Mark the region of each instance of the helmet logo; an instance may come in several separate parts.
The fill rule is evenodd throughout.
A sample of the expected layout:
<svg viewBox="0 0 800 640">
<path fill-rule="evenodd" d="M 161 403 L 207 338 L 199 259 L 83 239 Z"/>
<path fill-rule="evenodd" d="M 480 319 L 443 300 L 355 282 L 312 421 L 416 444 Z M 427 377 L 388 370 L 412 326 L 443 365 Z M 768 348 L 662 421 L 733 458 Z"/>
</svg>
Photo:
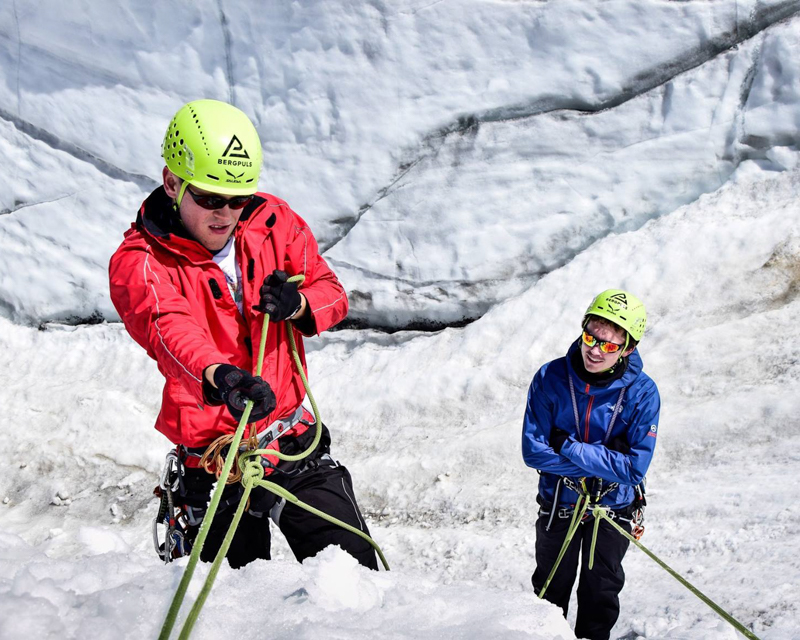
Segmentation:
<svg viewBox="0 0 800 640">
<path fill-rule="evenodd" d="M 233 135 L 226 149 L 222 155 L 222 157 L 240 158 L 249 159 L 249 155 L 236 135 Z"/>
<path fill-rule="evenodd" d="M 236 175 L 227 170 L 225 170 L 226 174 L 232 179 L 228 181 L 231 182 L 239 182 L 241 177 L 243 177 L 244 173 L 245 172 L 239 173 L 241 174 Z"/>
<path fill-rule="evenodd" d="M 618 293 L 608 298 L 608 302 L 616 304 L 625 309 L 627 309 L 628 304 L 627 303 L 627 299 L 625 293 Z"/>
<path fill-rule="evenodd" d="M 217 165 L 253 167 L 253 163 L 248 153 L 244 148 L 241 142 L 236 135 L 233 135 L 227 147 L 221 157 L 217 158 Z M 235 180 L 242 175 L 238 176 L 228 173 Z"/>
</svg>

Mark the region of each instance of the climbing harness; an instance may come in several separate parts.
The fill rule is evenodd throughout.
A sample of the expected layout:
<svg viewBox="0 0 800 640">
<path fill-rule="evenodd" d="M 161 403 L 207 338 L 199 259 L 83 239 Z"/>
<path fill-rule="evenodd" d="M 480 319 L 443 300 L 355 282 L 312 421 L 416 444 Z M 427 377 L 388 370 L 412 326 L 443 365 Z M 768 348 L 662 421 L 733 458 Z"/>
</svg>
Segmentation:
<svg viewBox="0 0 800 640">
<path fill-rule="evenodd" d="M 600 500 L 618 487 L 618 483 L 604 481 L 600 478 L 582 478 L 577 481 L 568 477 L 559 477 L 555 490 L 552 504 L 543 502 L 539 512 L 539 516 L 550 516 L 544 530 L 550 531 L 553 521 L 556 517 L 560 519 L 571 519 L 576 506 L 564 507 L 557 507 L 562 485 L 580 495 L 585 492 L 591 499 L 592 503 L 599 504 Z M 611 517 L 627 521 L 624 515 L 617 511 L 610 511 Z M 643 520 L 643 505 L 637 509 L 641 520 Z M 590 518 L 590 512 L 583 515 L 582 520 Z M 584 490 L 587 482 L 591 483 L 592 488 Z"/>
<path fill-rule="evenodd" d="M 563 543 L 555 562 L 538 596 L 541 600 L 554 576 L 563 557 L 582 521 L 590 516 L 595 518 L 588 564 L 589 571 L 593 569 L 596 544 L 600 522 L 604 520 L 639 548 L 737 630 L 750 640 L 759 640 L 759 638 L 675 571 L 639 542 L 643 528 L 640 522 L 638 536 L 636 525 L 636 511 L 643 512 L 643 506 L 635 511 L 629 520 L 615 515 L 613 511 L 594 502 L 586 487 L 585 478 L 581 478 L 577 484 L 580 488 L 578 500 L 572 513 L 572 518 Z M 630 534 L 614 520 L 630 522 L 633 530 Z M 640 496 L 644 503 L 643 487 Z"/>
<path fill-rule="evenodd" d="M 255 437 L 259 448 L 264 448 L 273 441 L 289 432 L 299 423 L 310 426 L 314 424 L 303 419 L 304 409 L 302 403 L 290 416 L 276 420 L 260 432 L 256 433 Z M 210 448 L 214 448 L 217 442 L 221 442 L 225 445 L 229 444 L 233 434 L 228 434 L 217 439 L 212 444 L 207 446 L 193 447 L 179 446 L 183 454 L 182 458 L 189 467 L 196 468 L 203 467 L 202 461 L 204 457 L 216 457 L 216 455 L 206 456 Z M 250 445 L 253 433 L 247 443 L 240 444 L 240 450 L 244 450 Z M 223 451 L 224 447 L 220 447 L 221 459 L 227 454 L 227 450 Z M 211 473 L 214 469 L 206 469 Z"/>
<path fill-rule="evenodd" d="M 607 482 L 598 477 L 592 478 L 580 478 L 578 482 L 568 477 L 563 477 L 564 486 L 579 494 L 584 493 L 590 498 L 592 503 L 599 503 L 601 499 L 617 488 L 619 484 L 615 482 Z M 591 484 L 591 489 L 587 484 L 587 482 Z"/>
<path fill-rule="evenodd" d="M 276 420 L 261 432 L 255 433 L 253 424 L 247 441 L 241 442 L 235 455 L 235 459 L 238 463 L 238 456 L 246 451 L 259 450 L 265 450 L 268 445 L 278 438 L 290 432 L 293 427 L 300 423 L 310 427 L 315 424 L 302 419 L 305 412 L 302 403 L 290 416 Z M 226 434 L 219 437 L 205 448 L 196 448 L 188 450 L 192 456 L 196 456 L 199 460 L 196 464 L 210 474 L 215 475 L 218 479 L 221 477 L 225 459 L 228 453 L 235 434 Z M 225 484 L 233 484 L 241 481 L 242 477 L 240 468 L 238 464 L 227 477 Z M 260 462 L 266 468 L 277 469 L 276 465 L 266 457 L 261 457 Z M 289 458 L 280 457 L 285 460 Z"/>
<path fill-rule="evenodd" d="M 301 421 L 304 411 L 302 403 L 292 415 L 284 419 L 275 420 L 269 427 L 256 434 L 259 449 L 265 449 L 270 443 L 286 433 Z"/>
<path fill-rule="evenodd" d="M 390 569 L 380 548 L 372 538 L 363 532 L 301 501 L 291 493 L 275 483 L 264 480 L 265 471 L 261 457 L 287 461 L 299 461 L 307 457 L 318 448 L 322 435 L 322 424 L 321 417 L 304 372 L 291 326 L 285 322 L 286 330 L 294 361 L 313 409 L 316 427 L 315 437 L 306 450 L 296 455 L 289 455 L 272 449 L 262 448 L 240 452 L 239 447 L 254 404 L 248 400 L 236 431 L 230 438 L 228 451 L 221 468 L 217 467 L 218 477 L 228 480 L 235 460 L 244 490 L 233 518 L 205 581 L 184 623 L 178 640 L 184 640 L 188 638 L 213 584 L 231 543 L 239 522 L 249 501 L 249 493 L 257 486 L 261 486 L 275 494 L 285 502 L 289 502 L 366 540 L 375 550 L 385 569 Z M 217 482 L 205 515 L 191 550 L 190 558 L 172 601 L 158 639 L 167 640 L 170 635 L 199 558 L 213 519 L 219 505 L 226 482 Z M 270 315 L 264 314 L 258 357 L 254 375 L 260 375 L 263 364 Z M 302 282 L 305 276 L 300 275 L 289 278 L 290 282 Z M 248 443 L 254 439 L 258 448 L 258 439 L 252 428 Z"/>
</svg>

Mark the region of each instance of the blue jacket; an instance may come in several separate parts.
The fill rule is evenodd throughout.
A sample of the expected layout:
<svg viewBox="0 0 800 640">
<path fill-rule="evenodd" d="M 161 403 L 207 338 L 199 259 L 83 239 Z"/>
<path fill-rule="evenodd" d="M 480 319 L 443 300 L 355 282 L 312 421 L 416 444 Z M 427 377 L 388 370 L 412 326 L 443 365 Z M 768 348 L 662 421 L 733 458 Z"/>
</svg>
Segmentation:
<svg viewBox="0 0 800 640">
<path fill-rule="evenodd" d="M 660 399 L 656 384 L 642 370 L 642 360 L 636 349 L 629 357 L 625 373 L 605 387 L 591 386 L 581 380 L 572 367 L 569 356 L 580 347 L 577 340 L 570 348 L 567 356 L 552 361 L 541 367 L 534 377 L 529 390 L 522 437 L 522 454 L 527 465 L 540 471 L 539 492 L 540 500 L 552 505 L 556 485 L 560 477 L 587 478 L 599 477 L 605 481 L 619 483 L 619 487 L 605 496 L 600 503 L 614 509 L 624 508 L 634 500 L 634 487 L 643 480 L 652 458 L 657 438 Z M 550 446 L 549 439 L 552 427 L 557 427 L 570 434 L 558 455 Z M 558 502 L 559 506 L 573 506 L 577 500 L 577 493 L 561 485 Z M 627 454 L 609 449 L 604 445 L 618 436 L 623 436 L 631 448 Z M 608 432 L 609 425 L 623 388 L 622 404 L 612 430 Z M 577 409 L 578 425 L 569 384 L 572 379 Z"/>
</svg>

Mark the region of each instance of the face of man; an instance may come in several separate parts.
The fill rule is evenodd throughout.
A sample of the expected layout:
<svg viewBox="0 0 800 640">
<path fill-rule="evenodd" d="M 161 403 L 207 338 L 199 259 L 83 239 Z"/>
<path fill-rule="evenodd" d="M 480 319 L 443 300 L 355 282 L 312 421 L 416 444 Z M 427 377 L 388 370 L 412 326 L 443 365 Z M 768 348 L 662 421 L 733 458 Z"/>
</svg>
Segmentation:
<svg viewBox="0 0 800 640">
<path fill-rule="evenodd" d="M 191 195 L 204 196 L 217 195 L 190 185 L 186 189 L 179 208 L 180 219 L 191 237 L 213 253 L 222 249 L 226 244 L 234 231 L 242 213 L 242 208 L 233 209 L 227 204 L 219 208 L 211 210 L 201 207 Z M 176 199 L 182 184 L 181 180 L 165 167 L 163 175 L 165 191 L 171 198 Z"/>
<path fill-rule="evenodd" d="M 585 369 L 591 373 L 600 373 L 613 367 L 620 358 L 628 356 L 634 349 L 630 348 L 623 352 L 622 348 L 613 353 L 604 353 L 597 342 L 592 348 L 581 340 L 581 353 Z M 624 348 L 626 333 L 622 328 L 599 321 L 591 318 L 584 330 L 593 336 L 599 341 L 611 342 L 623 346 Z"/>
</svg>

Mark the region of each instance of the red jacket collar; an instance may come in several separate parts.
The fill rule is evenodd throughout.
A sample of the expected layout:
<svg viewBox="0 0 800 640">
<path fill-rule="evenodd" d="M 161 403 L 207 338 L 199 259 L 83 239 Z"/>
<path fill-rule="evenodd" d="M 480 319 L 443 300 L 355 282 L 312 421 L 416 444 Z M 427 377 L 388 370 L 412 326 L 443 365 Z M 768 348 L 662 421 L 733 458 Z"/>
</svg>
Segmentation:
<svg viewBox="0 0 800 640">
<path fill-rule="evenodd" d="M 180 255 L 194 262 L 212 260 L 213 254 L 199 243 L 188 236 L 173 208 L 173 201 L 166 193 L 162 185 L 151 193 L 141 206 L 133 227 L 144 236 L 169 251 Z M 266 211 L 264 206 L 268 199 L 257 194 L 252 201 L 243 211 L 234 233 L 235 241 L 239 242 L 243 234 L 252 226 L 255 231 L 258 227 L 252 224 L 264 217 L 260 215 Z M 260 244 L 270 233 L 276 217 L 273 212 L 265 221 L 263 236 L 259 240 Z"/>
</svg>

